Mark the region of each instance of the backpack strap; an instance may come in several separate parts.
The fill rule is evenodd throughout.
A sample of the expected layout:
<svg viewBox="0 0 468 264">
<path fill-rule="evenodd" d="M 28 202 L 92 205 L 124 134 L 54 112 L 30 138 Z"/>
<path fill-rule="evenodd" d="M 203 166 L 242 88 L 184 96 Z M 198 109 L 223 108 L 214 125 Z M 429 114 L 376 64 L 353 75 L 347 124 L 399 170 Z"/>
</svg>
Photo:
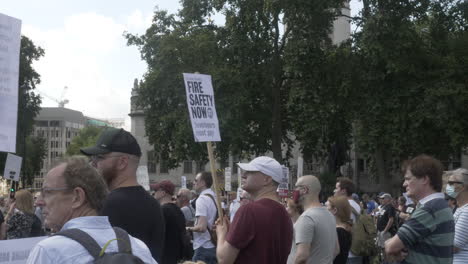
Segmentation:
<svg viewBox="0 0 468 264">
<path fill-rule="evenodd" d="M 54 236 L 59 235 L 64 236 L 73 240 L 77 242 L 83 246 L 90 254 L 95 259 L 99 258 L 100 253 L 102 249 L 96 241 L 96 240 L 91 237 L 90 235 L 83 231 L 79 229 L 67 229 L 54 234 Z"/>
<path fill-rule="evenodd" d="M 125 253 L 132 254 L 132 251 L 130 239 L 128 233 L 124 230 L 118 227 L 113 227 L 114 231 L 116 235 L 118 246 L 119 253 Z"/>
</svg>

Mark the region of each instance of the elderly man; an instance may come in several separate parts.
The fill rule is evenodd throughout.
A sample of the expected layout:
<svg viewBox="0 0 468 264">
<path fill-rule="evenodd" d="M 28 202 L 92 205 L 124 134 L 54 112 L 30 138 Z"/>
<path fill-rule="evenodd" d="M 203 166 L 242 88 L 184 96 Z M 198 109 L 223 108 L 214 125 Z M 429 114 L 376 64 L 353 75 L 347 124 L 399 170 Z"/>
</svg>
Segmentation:
<svg viewBox="0 0 468 264">
<path fill-rule="evenodd" d="M 96 216 L 103 206 L 103 202 L 107 194 L 107 188 L 104 182 L 95 169 L 90 166 L 86 158 L 72 157 L 50 170 L 44 180 L 41 199 L 36 203 L 43 207 L 44 221 L 46 226 L 56 232 L 77 229 L 85 232 L 94 239 L 101 248 L 108 242 L 117 237 L 106 216 Z M 29 256 L 27 263 L 61 264 L 66 263 L 90 263 L 95 259 L 86 249 L 75 241 L 65 236 L 57 235 L 41 241 L 35 246 Z M 146 263 L 156 263 L 146 245 L 136 238 L 130 237 L 132 253 Z M 117 243 L 108 243 L 105 253 L 118 251 Z"/>
<path fill-rule="evenodd" d="M 283 173 L 282 166 L 275 160 L 269 157 L 257 157 L 249 163 L 238 163 L 238 165 L 244 172 L 242 176 L 242 189 L 250 193 L 254 201 L 240 207 L 235 216 L 231 225 L 227 217 L 223 219 L 224 222 L 217 225 L 217 255 L 219 263 L 257 263 L 282 264 L 286 263 L 288 256 L 290 252 L 293 232 L 292 222 L 286 210 L 282 204 L 276 191 L 283 177 Z"/>
<path fill-rule="evenodd" d="M 149 247 L 153 257 L 159 262 L 163 254 L 164 242 L 164 221 L 161 209 L 159 204 L 143 187 L 138 184 L 136 177 L 136 172 L 138 167 L 141 154 L 140 148 L 135 138 L 128 132 L 122 129 L 108 129 L 103 131 L 97 141 L 96 146 L 81 149 L 82 153 L 90 157 L 92 164 L 100 173 L 106 182 L 111 192 L 108 196 L 102 209 L 101 214 L 109 217 L 110 223 L 125 230 L 131 235 L 140 239 Z"/>
<path fill-rule="evenodd" d="M 304 211 L 294 225 L 294 238 L 291 252 L 288 259 L 288 264 L 318 263 L 325 264 L 332 264 L 334 259 L 339 252 L 339 247 L 336 229 L 336 221 L 334 216 L 328 211 L 327 207 L 322 206 L 319 200 L 319 194 L 321 190 L 321 185 L 316 176 L 308 175 L 299 178 L 296 183 L 295 194 L 296 202 L 303 206 Z"/>
<path fill-rule="evenodd" d="M 456 199 L 457 203 L 459 207 L 454 214 L 455 224 L 454 253 L 453 264 L 464 264 L 468 263 L 468 193 L 468 170 L 461 168 L 456 170 L 452 171 L 447 183 L 446 188 L 446 194 L 451 197 Z"/>
<path fill-rule="evenodd" d="M 185 219 L 186 223 L 187 226 L 191 226 L 194 224 L 195 216 L 195 209 L 191 206 L 190 202 L 191 198 L 191 194 L 190 190 L 185 188 L 181 188 L 178 192 L 176 202 L 183 214 Z"/>
<path fill-rule="evenodd" d="M 393 255 L 398 259 L 405 258 L 403 263 L 429 263 L 448 264 L 452 263 L 453 251 L 454 227 L 454 219 L 451 210 L 448 206 L 441 191 L 442 187 L 442 164 L 437 160 L 431 157 L 425 155 L 421 155 L 414 158 L 407 164 L 404 183 L 408 196 L 419 201 L 417 206 L 411 217 L 401 226 L 396 235 L 386 242 L 385 249 L 387 256 Z"/>
</svg>

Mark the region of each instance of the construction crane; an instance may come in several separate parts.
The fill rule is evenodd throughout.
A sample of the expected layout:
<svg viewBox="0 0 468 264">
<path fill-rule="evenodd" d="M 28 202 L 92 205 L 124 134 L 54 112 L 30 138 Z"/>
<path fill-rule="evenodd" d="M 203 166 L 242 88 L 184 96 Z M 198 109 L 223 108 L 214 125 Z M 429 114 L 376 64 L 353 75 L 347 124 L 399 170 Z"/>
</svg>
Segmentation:
<svg viewBox="0 0 468 264">
<path fill-rule="evenodd" d="M 62 108 L 66 107 L 64 106 L 69 103 L 69 101 L 68 99 L 64 99 L 65 94 L 68 88 L 69 87 L 65 86 L 59 99 L 58 99 L 47 94 L 42 91 L 39 91 L 40 94 L 58 103 L 58 107 Z"/>
</svg>

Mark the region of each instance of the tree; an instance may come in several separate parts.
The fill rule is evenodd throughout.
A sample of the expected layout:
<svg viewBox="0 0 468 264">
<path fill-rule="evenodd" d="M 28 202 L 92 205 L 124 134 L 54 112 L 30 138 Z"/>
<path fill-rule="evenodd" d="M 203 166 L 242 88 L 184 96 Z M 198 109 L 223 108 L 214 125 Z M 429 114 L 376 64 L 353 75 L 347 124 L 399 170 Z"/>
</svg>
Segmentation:
<svg viewBox="0 0 468 264">
<path fill-rule="evenodd" d="M 21 39 L 20 58 L 19 72 L 18 113 L 17 130 L 16 155 L 23 157 L 27 157 L 28 153 L 27 142 L 26 138 L 32 133 L 35 118 L 39 112 L 41 101 L 40 96 L 34 92 L 36 85 L 40 83 L 40 76 L 33 67 L 33 62 L 39 60 L 44 54 L 44 50 L 40 47 L 36 46 L 28 37 L 22 35 Z M 26 164 L 22 166 L 22 174 L 28 178 L 23 180 L 26 182 L 32 182 L 32 175 L 26 173 L 35 170 L 31 167 L 26 167 L 34 165 L 33 168 L 39 164 Z M 4 163 L 6 159 L 6 153 L 0 153 L 0 168 L 4 168 Z M 33 142 L 40 144 L 39 140 Z M 40 148 L 40 146 L 36 146 L 33 148 Z"/>
<path fill-rule="evenodd" d="M 47 142 L 45 138 L 40 137 L 36 137 L 29 135 L 26 140 L 26 150 L 27 154 L 23 161 L 23 174 L 21 178 L 23 186 L 31 185 L 33 182 L 34 176 L 39 174 L 43 164 L 43 160 L 47 155 Z"/>
<path fill-rule="evenodd" d="M 355 138 L 359 150 L 373 161 L 376 176 L 384 180 L 383 187 L 391 189 L 390 179 L 399 171 L 401 161 L 424 152 L 446 161 L 468 146 L 466 105 L 468 101 L 467 77 L 464 73 L 468 64 L 466 49 L 459 48 L 467 45 L 466 3 L 451 0 L 441 1 L 387 1 L 367 0 L 366 11 L 361 18 L 362 31 L 354 36 L 355 48 L 354 75 L 360 77 L 353 89 L 361 95 L 354 117 L 356 130 Z"/>
<path fill-rule="evenodd" d="M 66 155 L 69 156 L 77 155 L 81 155 L 80 148 L 92 146 L 94 146 L 100 134 L 104 129 L 103 127 L 88 126 L 80 130 L 77 136 L 73 138 L 71 142 L 66 151 Z"/>
<path fill-rule="evenodd" d="M 304 44 L 308 41 L 318 47 L 320 42 L 326 41 L 336 10 L 343 5 L 341 1 L 245 1 L 186 1 L 181 1 L 182 8 L 177 15 L 169 15 L 164 11 L 155 11 L 152 25 L 143 36 L 127 35 L 129 45 L 139 45 L 143 59 L 147 62 L 149 69 L 140 85 L 140 105 L 145 107 L 146 131 L 150 142 L 170 167 L 175 167 L 180 162 L 187 159 L 206 160 L 206 151 L 204 145 L 194 143 L 186 108 L 182 77 L 183 72 L 198 72 L 211 74 L 213 78 L 222 142 L 216 145 L 217 156 L 224 160 L 229 154 L 242 156 L 263 154 L 271 150 L 275 158 L 281 162 L 289 156 L 293 142 L 291 137 L 287 104 L 291 85 L 287 80 L 289 75 L 300 76 L 289 73 L 287 50 L 292 53 L 294 48 L 288 48 L 289 42 L 302 49 L 294 52 L 309 54 L 316 51 Z M 224 14 L 226 22 L 224 26 L 216 26 L 210 18 L 216 12 Z M 298 45 L 303 37 L 308 37 Z"/>
</svg>

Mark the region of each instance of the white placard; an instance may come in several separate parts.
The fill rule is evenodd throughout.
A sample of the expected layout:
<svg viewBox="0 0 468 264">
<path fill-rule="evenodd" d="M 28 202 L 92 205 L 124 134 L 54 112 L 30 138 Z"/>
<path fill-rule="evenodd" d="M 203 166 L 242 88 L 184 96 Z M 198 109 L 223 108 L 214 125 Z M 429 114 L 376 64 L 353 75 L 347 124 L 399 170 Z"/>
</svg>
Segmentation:
<svg viewBox="0 0 468 264">
<path fill-rule="evenodd" d="M 236 196 L 237 201 L 240 201 L 240 198 L 242 194 L 243 190 L 243 189 L 239 187 L 237 190 L 237 198 Z"/>
<path fill-rule="evenodd" d="M 190 117 L 194 136 L 196 142 L 206 142 L 210 141 L 212 142 L 221 141 L 219 130 L 219 127 L 215 104 L 214 94 L 210 75 L 183 73 L 185 88 L 186 88 L 187 102 Z"/>
<path fill-rule="evenodd" d="M 283 172 L 281 183 L 289 184 L 289 168 L 284 166 L 282 166 Z"/>
<path fill-rule="evenodd" d="M 22 157 L 14 155 L 15 154 L 8 153 L 5 165 L 3 177 L 6 179 L 15 181 L 19 181 L 21 168 L 22 161 Z"/>
<path fill-rule="evenodd" d="M 0 241 L 0 263 L 18 264 L 22 264 L 26 263 L 31 250 L 36 244 L 42 240 L 48 238 L 45 236 L 41 237 L 18 239 L 6 240 Z"/>
<path fill-rule="evenodd" d="M 182 188 L 186 189 L 187 187 L 187 180 L 186 176 L 181 176 L 181 188 Z"/>
<path fill-rule="evenodd" d="M 231 167 L 226 167 L 225 170 L 225 191 L 229 192 L 232 191 L 231 182 Z"/>
<path fill-rule="evenodd" d="M 18 105 L 18 92 L 19 70 L 19 62 L 21 39 L 21 21 L 17 19 L 0 13 L 0 151 L 9 152 L 16 152 L 17 117 Z"/>
<path fill-rule="evenodd" d="M 139 166 L 137 170 L 137 181 L 140 185 L 144 187 L 144 189 L 148 191 L 150 190 L 149 179 L 148 170 L 147 166 Z"/>
</svg>

